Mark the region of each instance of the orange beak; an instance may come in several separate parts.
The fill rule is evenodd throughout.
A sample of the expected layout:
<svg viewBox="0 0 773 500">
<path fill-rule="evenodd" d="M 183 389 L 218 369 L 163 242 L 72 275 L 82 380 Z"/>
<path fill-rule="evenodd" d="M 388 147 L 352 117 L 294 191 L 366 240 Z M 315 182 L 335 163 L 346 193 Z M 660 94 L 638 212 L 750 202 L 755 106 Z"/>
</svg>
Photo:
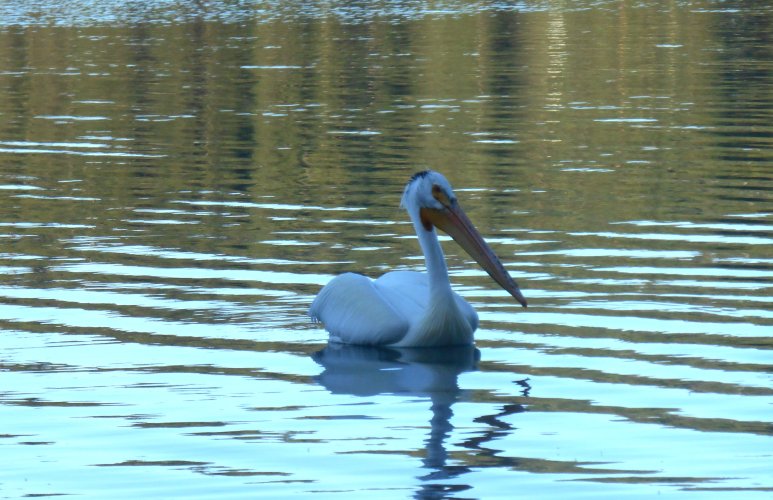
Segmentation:
<svg viewBox="0 0 773 500">
<path fill-rule="evenodd" d="M 527 300 L 522 294 L 517 284 L 508 273 L 499 259 L 485 241 L 456 201 L 444 203 L 445 209 L 420 208 L 421 222 L 428 231 L 433 226 L 440 228 L 455 240 L 500 286 L 514 297 L 523 307 L 527 307 Z"/>
</svg>

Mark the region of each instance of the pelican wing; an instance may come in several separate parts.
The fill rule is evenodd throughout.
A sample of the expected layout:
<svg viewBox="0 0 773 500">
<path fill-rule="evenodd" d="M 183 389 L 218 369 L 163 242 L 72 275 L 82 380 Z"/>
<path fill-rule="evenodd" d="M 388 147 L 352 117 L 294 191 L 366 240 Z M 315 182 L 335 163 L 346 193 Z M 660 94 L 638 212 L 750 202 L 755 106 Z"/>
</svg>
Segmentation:
<svg viewBox="0 0 773 500">
<path fill-rule="evenodd" d="M 393 271 L 385 274 L 375 280 L 374 284 L 391 304 L 399 310 L 404 311 L 404 315 L 410 315 L 410 318 L 417 314 L 421 314 L 426 307 L 429 301 L 429 286 L 427 274 L 413 271 Z"/>
<path fill-rule="evenodd" d="M 406 334 L 410 325 L 405 312 L 395 307 L 395 297 L 391 290 L 381 286 L 367 277 L 352 273 L 345 273 L 331 280 L 319 293 L 311 305 L 309 313 L 314 320 L 322 321 L 332 340 L 350 344 L 371 345 L 384 345 L 396 342 Z"/>
</svg>

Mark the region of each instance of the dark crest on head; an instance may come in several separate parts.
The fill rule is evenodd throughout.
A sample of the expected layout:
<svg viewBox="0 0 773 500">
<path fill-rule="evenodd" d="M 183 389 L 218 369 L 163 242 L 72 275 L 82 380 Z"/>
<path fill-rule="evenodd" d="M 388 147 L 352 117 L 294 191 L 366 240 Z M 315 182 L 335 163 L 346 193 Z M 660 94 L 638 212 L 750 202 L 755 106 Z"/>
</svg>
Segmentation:
<svg viewBox="0 0 773 500">
<path fill-rule="evenodd" d="M 429 170 L 422 170 L 424 171 L 417 172 L 411 177 L 410 182 L 412 182 L 416 180 L 424 177 L 428 175 L 431 171 Z"/>
</svg>

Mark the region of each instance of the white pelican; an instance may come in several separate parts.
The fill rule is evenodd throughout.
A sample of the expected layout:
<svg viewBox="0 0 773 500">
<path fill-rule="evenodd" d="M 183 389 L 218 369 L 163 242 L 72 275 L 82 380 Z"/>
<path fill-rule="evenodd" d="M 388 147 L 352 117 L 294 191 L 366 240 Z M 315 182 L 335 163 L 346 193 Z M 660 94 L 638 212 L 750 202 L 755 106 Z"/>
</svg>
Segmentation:
<svg viewBox="0 0 773 500">
<path fill-rule="evenodd" d="M 496 282 L 526 308 L 527 303 L 518 286 L 460 207 L 448 181 L 439 173 L 427 170 L 414 174 L 405 188 L 401 203 L 411 218 L 425 258 L 427 273 L 400 271 L 389 272 L 375 280 L 353 273 L 346 273 L 332 279 L 319 293 L 308 310 L 313 320 L 322 322 L 329 333 L 331 342 L 362 345 L 385 345 L 403 347 L 469 345 L 473 343 L 473 333 L 478 325 L 478 317 L 474 309 L 451 288 L 445 258 L 434 227 L 442 229 L 470 254 Z"/>
</svg>

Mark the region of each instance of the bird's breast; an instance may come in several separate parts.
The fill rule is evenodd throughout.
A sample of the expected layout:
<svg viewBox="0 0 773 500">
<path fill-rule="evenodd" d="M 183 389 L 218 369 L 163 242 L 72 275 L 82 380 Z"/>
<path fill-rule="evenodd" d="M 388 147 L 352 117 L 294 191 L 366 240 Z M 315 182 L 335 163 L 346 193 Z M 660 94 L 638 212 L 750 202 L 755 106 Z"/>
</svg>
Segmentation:
<svg viewBox="0 0 773 500">
<path fill-rule="evenodd" d="M 454 296 L 450 295 L 441 299 L 432 297 L 427 307 L 421 316 L 412 321 L 408 332 L 405 337 L 393 345 L 400 346 L 422 346 L 426 347 L 434 346 L 469 345 L 473 344 L 473 335 L 477 321 L 473 322 L 463 312 L 457 304 Z"/>
</svg>

